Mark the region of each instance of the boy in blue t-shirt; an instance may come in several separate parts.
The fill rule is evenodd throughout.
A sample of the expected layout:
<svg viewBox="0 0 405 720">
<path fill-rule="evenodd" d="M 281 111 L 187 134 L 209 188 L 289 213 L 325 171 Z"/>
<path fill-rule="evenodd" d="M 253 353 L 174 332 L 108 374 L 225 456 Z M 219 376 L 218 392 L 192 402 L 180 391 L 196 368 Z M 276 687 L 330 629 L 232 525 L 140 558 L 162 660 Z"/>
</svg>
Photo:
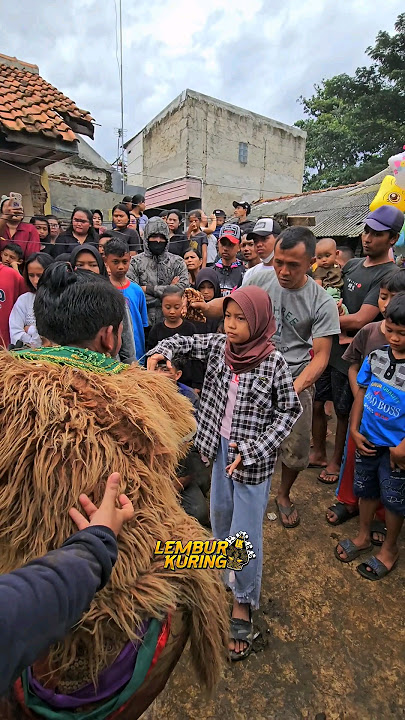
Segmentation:
<svg viewBox="0 0 405 720">
<path fill-rule="evenodd" d="M 136 357 L 139 361 L 145 354 L 145 337 L 144 328 L 148 326 L 147 308 L 145 295 L 140 286 L 126 278 L 126 274 L 128 270 L 131 258 L 127 243 L 118 239 L 111 239 L 104 247 L 104 258 L 107 269 L 110 275 L 110 282 L 123 293 L 130 311 L 133 327 Z"/>
<path fill-rule="evenodd" d="M 342 540 L 336 547 L 335 554 L 340 561 L 348 563 L 370 547 L 370 537 L 371 523 L 380 499 L 384 507 L 387 531 L 386 538 L 377 554 L 359 565 L 357 569 L 362 576 L 369 580 L 379 580 L 390 572 L 396 564 L 399 554 L 397 541 L 405 516 L 405 292 L 400 292 L 390 301 L 385 314 L 385 335 L 389 346 L 371 352 L 365 359 L 357 377 L 359 389 L 353 405 L 350 424 L 350 431 L 356 447 L 354 487 L 355 494 L 360 500 L 360 526 L 357 538 Z"/>
</svg>

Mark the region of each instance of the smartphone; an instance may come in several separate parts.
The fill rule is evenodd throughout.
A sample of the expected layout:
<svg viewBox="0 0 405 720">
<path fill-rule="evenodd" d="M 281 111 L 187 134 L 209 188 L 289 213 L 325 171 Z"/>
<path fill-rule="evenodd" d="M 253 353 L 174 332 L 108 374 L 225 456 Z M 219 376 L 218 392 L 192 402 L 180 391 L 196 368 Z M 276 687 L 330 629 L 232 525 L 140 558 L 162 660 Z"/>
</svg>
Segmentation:
<svg viewBox="0 0 405 720">
<path fill-rule="evenodd" d="M 11 192 L 9 193 L 10 201 L 10 207 L 14 209 L 22 209 L 22 195 L 19 193 L 15 192 Z"/>
</svg>

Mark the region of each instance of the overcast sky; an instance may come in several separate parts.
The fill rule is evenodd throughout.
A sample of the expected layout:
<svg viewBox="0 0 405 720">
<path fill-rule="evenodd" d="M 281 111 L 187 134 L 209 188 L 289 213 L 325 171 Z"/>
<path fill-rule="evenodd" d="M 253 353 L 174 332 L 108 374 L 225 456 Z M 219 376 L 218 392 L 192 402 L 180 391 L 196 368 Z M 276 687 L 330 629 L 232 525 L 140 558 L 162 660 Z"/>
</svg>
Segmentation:
<svg viewBox="0 0 405 720">
<path fill-rule="evenodd" d="M 268 0 L 122 0 L 124 24 L 124 75 L 126 140 L 134 135 L 185 88 L 190 88 L 289 124 L 303 116 L 297 97 L 311 95 L 314 83 L 343 72 L 352 73 L 356 67 L 368 62 L 364 52 L 381 28 L 393 33 L 396 16 L 404 9 L 403 0 L 341 0 L 284 0 L 280 3 Z M 101 127 L 96 126 L 94 147 L 110 162 L 116 158 L 117 139 L 114 130 L 120 125 L 120 101 L 116 47 L 116 9 L 114 0 L 20 0 L 1 4 L 0 52 L 39 65 L 40 74 L 84 109 L 89 110 Z"/>
</svg>

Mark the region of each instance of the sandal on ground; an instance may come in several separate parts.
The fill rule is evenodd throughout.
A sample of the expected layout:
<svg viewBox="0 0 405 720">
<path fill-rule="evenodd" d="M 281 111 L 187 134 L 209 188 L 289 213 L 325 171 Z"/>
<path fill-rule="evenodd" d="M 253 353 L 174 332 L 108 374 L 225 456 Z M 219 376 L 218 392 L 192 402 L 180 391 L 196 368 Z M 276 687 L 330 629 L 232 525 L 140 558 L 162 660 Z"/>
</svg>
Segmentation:
<svg viewBox="0 0 405 720">
<path fill-rule="evenodd" d="M 300 517 L 298 516 L 297 520 L 293 523 L 287 523 L 283 522 L 281 514 L 284 514 L 287 518 L 291 516 L 296 506 L 293 504 L 290 506 L 282 506 L 275 498 L 275 502 L 278 512 L 279 520 L 283 527 L 287 529 L 291 529 L 297 527 L 300 523 Z"/>
<path fill-rule="evenodd" d="M 350 519 L 359 515 L 359 511 L 357 507 L 353 512 L 349 512 L 345 504 L 339 501 L 334 504 L 327 509 L 331 511 L 338 517 L 337 521 L 331 521 L 326 517 L 327 522 L 331 525 L 336 526 L 344 523 Z"/>
<path fill-rule="evenodd" d="M 339 471 L 333 472 L 330 473 L 325 471 L 324 475 L 320 474 L 318 476 L 318 481 L 324 484 L 328 485 L 332 485 L 338 482 L 340 473 L 340 469 Z M 330 479 L 330 478 L 334 478 L 335 479 Z"/>
<path fill-rule="evenodd" d="M 230 639 L 236 641 L 242 642 L 247 644 L 246 648 L 240 652 L 236 652 L 235 650 L 229 650 L 231 661 L 238 661 L 246 658 L 250 655 L 252 648 L 254 636 L 253 621 L 250 607 L 249 609 L 249 621 L 244 620 L 237 618 L 231 618 L 230 625 Z"/>
<path fill-rule="evenodd" d="M 327 466 L 327 464 L 316 463 L 314 462 L 310 462 L 307 467 L 309 469 L 315 469 L 313 468 L 320 469 L 325 469 Z"/>
<path fill-rule="evenodd" d="M 380 580 L 390 573 L 395 567 L 397 563 L 397 559 L 394 563 L 391 569 L 388 569 L 376 556 L 371 556 L 369 559 L 357 566 L 357 570 L 361 576 L 368 580 L 372 581 L 376 581 Z M 370 567 L 370 570 L 366 569 Z"/>
<path fill-rule="evenodd" d="M 346 558 L 342 558 L 337 549 L 337 545 L 334 550 L 336 558 L 343 563 L 348 563 L 354 560 L 361 554 L 371 549 L 371 545 L 365 548 L 359 549 L 350 538 L 346 539 L 342 540 L 337 544 L 343 549 L 346 554 Z"/>
<path fill-rule="evenodd" d="M 377 520 L 373 520 L 371 524 L 371 541 L 374 546 L 382 546 L 384 541 L 379 540 L 373 538 L 373 533 L 378 533 L 384 536 L 384 540 L 386 539 L 387 529 L 384 522 Z"/>
</svg>

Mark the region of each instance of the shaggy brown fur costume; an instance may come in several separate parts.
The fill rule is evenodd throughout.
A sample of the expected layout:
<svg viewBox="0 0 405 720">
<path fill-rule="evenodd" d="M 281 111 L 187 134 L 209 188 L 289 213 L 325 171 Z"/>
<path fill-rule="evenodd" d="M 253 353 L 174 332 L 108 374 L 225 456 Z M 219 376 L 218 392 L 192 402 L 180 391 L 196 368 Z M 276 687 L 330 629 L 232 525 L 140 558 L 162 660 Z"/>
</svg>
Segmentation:
<svg viewBox="0 0 405 720">
<path fill-rule="evenodd" d="M 76 505 L 81 492 L 89 494 L 97 505 L 102 498 L 107 477 L 114 470 L 123 477 L 123 488 L 135 506 L 135 518 L 119 537 L 119 555 L 110 582 L 95 598 L 89 610 L 65 641 L 52 648 L 49 657 L 49 666 L 58 679 L 58 686 L 68 688 L 80 666 L 80 685 L 87 676 L 93 678 L 114 659 L 127 641 L 136 637 L 136 628 L 144 617 L 162 617 L 176 607 L 185 611 L 189 617 L 192 654 L 199 679 L 210 688 L 218 680 L 227 645 L 228 619 L 223 587 L 217 570 L 164 570 L 162 559 L 154 558 L 155 541 L 202 539 L 207 536 L 199 524 L 181 509 L 175 490 L 175 468 L 185 444 L 181 441 L 194 427 L 190 403 L 178 393 L 175 385 L 161 376 L 133 366 L 116 375 L 101 375 L 43 361 L 34 363 L 1 351 L 0 361 L 0 573 L 7 573 L 61 545 L 76 530 L 68 515 L 69 507 Z"/>
</svg>

